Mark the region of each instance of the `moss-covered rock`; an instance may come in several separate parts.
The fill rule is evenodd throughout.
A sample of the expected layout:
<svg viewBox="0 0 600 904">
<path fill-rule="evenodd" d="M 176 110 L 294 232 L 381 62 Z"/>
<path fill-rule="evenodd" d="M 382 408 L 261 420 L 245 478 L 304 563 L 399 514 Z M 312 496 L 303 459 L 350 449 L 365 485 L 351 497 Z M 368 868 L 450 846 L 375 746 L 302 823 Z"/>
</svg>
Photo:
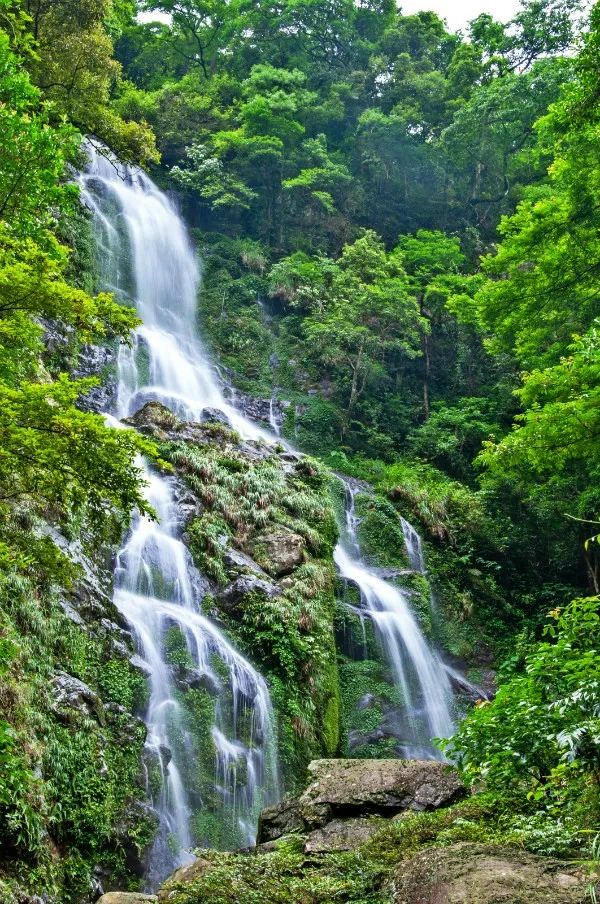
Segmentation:
<svg viewBox="0 0 600 904">
<path fill-rule="evenodd" d="M 377 660 L 349 660 L 343 662 L 340 668 L 343 708 L 343 748 L 347 755 L 354 758 L 378 758 L 395 755 L 397 751 L 398 741 L 392 729 L 393 725 L 388 726 L 388 717 L 396 711 L 401 703 L 401 694 L 387 679 L 387 669 Z"/>
<path fill-rule="evenodd" d="M 400 519 L 392 504 L 383 497 L 370 492 L 360 492 L 355 498 L 356 514 L 358 518 L 357 531 L 363 557 L 371 565 L 384 567 L 388 566 L 399 569 L 410 569 Z"/>
<path fill-rule="evenodd" d="M 0 902 L 20 902 L 43 889 L 47 902 L 66 904 L 93 901 L 105 885 L 139 886 L 144 866 L 144 853 L 154 834 L 157 821 L 145 788 L 141 760 L 147 730 L 139 717 L 147 698 L 147 683 L 135 660 L 132 641 L 110 599 L 111 572 L 105 566 L 109 549 L 100 547 L 94 559 L 83 554 L 79 545 L 70 554 L 80 565 L 80 579 L 67 588 L 43 587 L 24 577 L 4 572 L 0 578 Z M 70 549 L 64 538 L 56 538 L 67 554 Z"/>
<path fill-rule="evenodd" d="M 545 859 L 511 847 L 465 843 L 422 852 L 400 866 L 392 884 L 392 904 L 501 904 L 583 904 L 586 899 L 585 883 L 578 872 L 564 863 Z"/>
<path fill-rule="evenodd" d="M 281 577 L 290 573 L 304 561 L 304 540 L 302 536 L 284 527 L 278 530 L 263 533 L 256 538 L 255 545 L 255 554 L 258 550 L 260 558 L 264 563 L 266 570 L 276 577 Z"/>
<path fill-rule="evenodd" d="M 331 476 L 319 463 L 266 443 L 245 441 L 221 423 L 186 424 L 154 402 L 132 418 L 162 442 L 161 451 L 187 486 L 186 509 L 190 514 L 184 535 L 198 568 L 211 580 L 210 592 L 204 600 L 204 611 L 214 610 L 238 648 L 242 650 L 268 680 L 278 722 L 279 750 L 287 787 L 302 785 L 307 763 L 318 756 L 332 756 L 338 751 L 340 734 L 340 696 L 334 632 L 336 579 L 332 555 L 337 536 L 336 518 L 330 494 Z M 194 698 L 189 728 L 197 747 L 211 745 L 205 716 L 215 704 L 204 698 L 202 718 L 196 710 L 200 702 Z M 205 802 L 210 799 L 211 772 L 199 782 L 192 780 L 192 794 Z M 184 690 L 181 705 L 189 710 Z M 207 807 L 197 819 L 206 820 Z M 201 731 L 208 732 L 208 741 L 200 737 Z"/>
<path fill-rule="evenodd" d="M 321 835 L 315 830 L 291 833 L 261 845 L 254 851 L 222 854 L 204 851 L 196 874 L 187 879 L 176 874 L 160 890 L 158 899 L 174 904 L 265 904 L 332 904 L 392 904 L 392 900 L 406 904 L 521 904 L 540 901 L 546 904 L 583 904 L 583 885 L 572 863 L 547 860 L 511 846 L 502 828 L 504 817 L 498 802 L 483 794 L 469 797 L 454 805 L 427 812 L 405 811 L 395 818 L 347 815 L 338 821 L 347 827 L 348 850 L 310 850 L 313 838 L 318 846 Z M 331 839 L 344 844 L 344 831 L 336 819 L 331 825 Z M 464 897 L 465 888 L 475 892 L 471 897 Z M 446 884 L 436 884 L 436 877 L 443 877 Z M 401 898 L 406 891 L 418 897 Z M 433 888 L 438 897 L 427 896 Z"/>
<path fill-rule="evenodd" d="M 341 819 L 376 814 L 389 818 L 405 810 L 430 810 L 451 804 L 465 794 L 465 788 L 454 770 L 437 761 L 404 761 L 396 759 L 362 760 L 338 759 L 313 761 L 309 767 L 310 783 L 301 796 L 292 800 L 285 800 L 261 813 L 258 835 L 258 842 L 270 841 L 293 832 L 313 832 Z"/>
<path fill-rule="evenodd" d="M 157 900 L 157 896 L 138 893 L 116 892 L 111 892 L 104 895 L 98 900 L 97 904 L 156 904 Z"/>
<path fill-rule="evenodd" d="M 355 850 L 380 830 L 383 824 L 382 818 L 374 816 L 372 817 L 359 817 L 347 819 L 338 819 L 332 820 L 322 827 L 312 831 L 306 840 L 304 849 L 307 854 Z"/>
</svg>

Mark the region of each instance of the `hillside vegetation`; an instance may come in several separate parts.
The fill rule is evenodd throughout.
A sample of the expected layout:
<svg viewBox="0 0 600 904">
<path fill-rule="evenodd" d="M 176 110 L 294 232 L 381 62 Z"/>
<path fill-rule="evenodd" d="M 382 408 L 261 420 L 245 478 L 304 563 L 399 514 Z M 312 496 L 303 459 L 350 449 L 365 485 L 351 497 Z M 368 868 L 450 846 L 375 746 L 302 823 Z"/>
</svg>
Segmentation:
<svg viewBox="0 0 600 904">
<path fill-rule="evenodd" d="M 600 830 L 600 544 L 600 5 L 582 13 L 576 0 L 523 0 L 518 15 L 505 24 L 483 13 L 458 35 L 431 11 L 406 16 L 391 0 L 0 0 L 0 903 L 90 904 L 101 887 L 140 888 L 144 854 L 156 828 L 142 762 L 147 684 L 125 625 L 111 603 L 112 559 L 136 509 L 151 516 L 140 479 L 139 452 L 186 484 L 198 505 L 185 536 L 224 629 L 269 680 L 278 722 L 285 787 L 302 788 L 310 758 L 389 755 L 385 740 L 352 752 L 348 737 L 374 727 L 358 703 L 371 692 L 383 708 L 395 700 L 371 635 L 357 658 L 361 626 L 342 605 L 332 559 L 342 501 L 337 471 L 358 481 L 364 547 L 374 568 L 407 568 L 398 516 L 408 517 L 423 536 L 428 572 L 410 585 L 424 629 L 475 682 L 497 668 L 498 694 L 470 709 L 454 738 L 440 742 L 468 785 L 485 793 L 455 810 L 395 824 L 357 853 L 329 856 L 305 874 L 301 852 L 292 844 L 256 863 L 215 854 L 215 870 L 174 901 L 228 901 L 260 881 L 281 900 L 379 902 L 409 828 L 432 845 L 506 842 L 594 869 Z M 184 443 L 155 431 L 115 430 L 85 400 L 105 375 L 81 376 L 92 346 L 116 351 L 138 324 L 137 314 L 100 290 L 94 238 L 72 175 L 85 164 L 83 137 L 148 170 L 159 186 L 175 194 L 204 266 L 198 313 L 202 335 L 229 382 L 246 396 L 272 400 L 285 438 L 309 457 L 286 461 L 283 448 L 256 456 L 224 425 L 210 425 L 202 442 Z M 243 615 L 226 603 L 224 587 L 241 576 L 224 559 L 223 536 L 265 570 Z M 292 531 L 303 551 L 291 578 L 275 572 L 268 544 Z M 204 744 L 208 694 L 185 696 L 198 750 Z M 189 782 L 206 797 L 209 776 L 190 768 Z M 200 831 L 220 848 L 228 842 L 207 819 Z M 427 621 L 431 592 L 439 603 L 437 625 Z M 183 650 L 172 635 L 173 669 Z"/>
</svg>

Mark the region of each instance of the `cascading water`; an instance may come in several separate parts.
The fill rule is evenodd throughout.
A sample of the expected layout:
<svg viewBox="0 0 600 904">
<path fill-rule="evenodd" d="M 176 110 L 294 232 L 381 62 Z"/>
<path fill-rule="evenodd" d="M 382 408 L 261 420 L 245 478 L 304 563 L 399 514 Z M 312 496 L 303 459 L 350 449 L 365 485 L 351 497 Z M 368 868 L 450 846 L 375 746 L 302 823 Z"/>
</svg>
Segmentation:
<svg viewBox="0 0 600 904">
<path fill-rule="evenodd" d="M 422 545 L 421 537 L 410 522 L 402 517 L 400 518 L 407 553 L 410 565 L 413 570 L 422 575 L 426 575 L 426 568 Z"/>
<path fill-rule="evenodd" d="M 275 413 L 274 396 L 272 395 L 270 400 L 269 407 L 269 425 L 276 437 L 280 437 L 281 433 L 281 426 L 277 418 Z"/>
<path fill-rule="evenodd" d="M 401 705 L 398 715 L 398 731 L 401 738 L 400 748 L 403 755 L 410 758 L 442 758 L 432 743 L 433 738 L 450 736 L 454 729 L 452 711 L 452 691 L 445 666 L 427 642 L 411 609 L 408 594 L 377 575 L 362 559 L 357 530 L 359 523 L 355 508 L 356 486 L 344 481 L 346 492 L 346 521 L 344 535 L 333 554 L 341 577 L 358 587 L 361 597 L 361 612 L 371 619 L 391 669 L 395 685 L 401 697 Z M 420 541 L 417 545 L 412 537 L 412 547 L 407 542 L 407 550 L 413 569 L 418 563 L 423 563 Z"/>
<path fill-rule="evenodd" d="M 214 796 L 219 800 L 219 819 L 231 821 L 241 842 L 252 843 L 259 811 L 277 795 L 277 762 L 271 703 L 265 681 L 201 612 L 202 581 L 183 542 L 171 480 L 146 468 L 147 496 L 159 520 L 136 517 L 129 537 L 117 560 L 115 603 L 131 627 L 149 672 L 150 696 L 146 715 L 148 756 L 159 766 L 162 781 L 153 801 L 161 821 L 148 866 L 148 886 L 153 889 L 177 866 L 190 860 L 189 848 L 197 841 L 190 825 L 192 809 L 183 777 L 187 761 L 194 754 L 178 697 L 175 677 L 166 657 L 165 636 L 174 626 L 185 639 L 196 682 L 208 688 L 215 701 L 212 734 L 215 779 Z M 264 435 L 225 400 L 198 336 L 195 321 L 199 271 L 183 222 L 166 196 L 144 175 L 90 149 L 90 166 L 79 178 L 82 199 L 93 213 L 104 287 L 135 306 L 144 324 L 137 330 L 133 347 L 119 350 L 116 418 L 132 414 L 149 400 L 158 400 L 185 419 L 198 420 L 204 409 L 219 409 L 243 436 L 254 439 Z"/>
<path fill-rule="evenodd" d="M 412 524 L 402 517 L 401 524 L 408 557 L 411 568 L 420 575 L 427 576 L 427 570 L 421 537 Z M 469 680 L 462 671 L 441 660 L 441 664 L 452 686 L 464 693 L 472 700 L 488 699 L 488 695 L 486 691 Z M 430 599 L 430 604 L 434 630 L 439 617 L 438 605 L 435 593 L 431 590 Z"/>
</svg>

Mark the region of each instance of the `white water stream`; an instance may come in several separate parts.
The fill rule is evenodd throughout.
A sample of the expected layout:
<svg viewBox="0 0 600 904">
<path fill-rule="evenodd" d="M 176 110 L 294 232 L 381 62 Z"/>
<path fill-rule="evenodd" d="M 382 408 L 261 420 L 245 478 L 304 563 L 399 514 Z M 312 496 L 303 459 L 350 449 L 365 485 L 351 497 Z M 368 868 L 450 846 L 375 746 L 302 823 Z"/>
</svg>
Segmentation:
<svg viewBox="0 0 600 904">
<path fill-rule="evenodd" d="M 395 685 L 401 697 L 398 725 L 402 755 L 411 758 L 443 758 L 432 742 L 433 738 L 449 737 L 454 731 L 452 708 L 453 695 L 446 668 L 436 652 L 428 643 L 411 608 L 409 595 L 388 581 L 381 578 L 363 562 L 357 530 L 359 523 L 355 508 L 356 487 L 346 481 L 346 530 L 333 555 L 341 576 L 358 587 L 361 597 L 361 609 L 372 621 L 390 667 Z M 403 527 L 408 556 L 413 569 L 425 573 L 420 539 L 412 527 L 406 521 Z"/>
<path fill-rule="evenodd" d="M 146 468 L 147 497 L 159 517 L 157 521 L 138 516 L 117 561 L 115 603 L 131 627 L 149 673 L 150 697 L 146 713 L 148 754 L 161 768 L 161 788 L 153 802 L 161 821 L 148 866 L 148 887 L 156 887 L 174 868 L 191 860 L 190 849 L 196 841 L 191 826 L 192 809 L 183 777 L 195 750 L 165 648 L 166 633 L 175 626 L 184 635 L 195 678 L 216 697 L 213 729 L 215 793 L 220 802 L 218 818 L 229 821 L 241 841 L 250 844 L 254 839 L 258 814 L 278 793 L 276 749 L 271 702 L 264 680 L 201 611 L 202 582 L 180 537 L 181 529 L 171 480 Z M 82 199 L 93 213 L 104 287 L 135 306 L 144 324 L 136 331 L 133 348 L 120 347 L 118 363 L 117 419 L 132 415 L 148 400 L 158 400 L 187 420 L 199 420 L 205 408 L 219 409 L 247 439 L 265 435 L 225 400 L 196 331 L 196 311 L 199 271 L 183 222 L 171 202 L 146 175 L 90 150 L 90 166 L 79 178 Z"/>
</svg>

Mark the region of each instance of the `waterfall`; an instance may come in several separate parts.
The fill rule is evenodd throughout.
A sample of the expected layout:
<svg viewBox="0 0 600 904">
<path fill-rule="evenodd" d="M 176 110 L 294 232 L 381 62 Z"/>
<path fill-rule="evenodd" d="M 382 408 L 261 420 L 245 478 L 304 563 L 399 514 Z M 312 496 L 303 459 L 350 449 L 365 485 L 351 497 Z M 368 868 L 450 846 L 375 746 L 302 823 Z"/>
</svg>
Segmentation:
<svg viewBox="0 0 600 904">
<path fill-rule="evenodd" d="M 333 554 L 341 577 L 357 586 L 360 592 L 362 610 L 371 619 L 393 676 L 394 684 L 401 697 L 398 730 L 401 740 L 402 755 L 411 758 L 443 758 L 431 742 L 434 737 L 449 737 L 453 732 L 452 691 L 446 668 L 437 654 L 427 642 L 411 609 L 408 594 L 380 577 L 363 562 L 358 535 L 359 520 L 355 508 L 356 487 L 344 480 L 346 491 L 346 520 L 344 533 Z M 424 568 L 420 539 L 412 527 L 406 549 L 413 569 L 418 562 Z"/>
<path fill-rule="evenodd" d="M 185 640 L 195 681 L 209 690 L 214 700 L 214 720 L 211 731 L 214 754 L 214 796 L 218 800 L 219 818 L 234 826 L 241 843 L 252 844 L 259 810 L 277 796 L 277 761 L 271 702 L 265 681 L 201 611 L 202 581 L 182 540 L 172 480 L 146 467 L 147 496 L 159 520 L 136 516 L 129 536 L 117 557 L 115 603 L 131 627 L 149 674 L 150 696 L 146 713 L 147 755 L 157 763 L 161 774 L 160 788 L 152 800 L 161 821 L 148 863 L 148 887 L 155 888 L 174 868 L 191 860 L 190 848 L 199 841 L 192 828 L 192 804 L 183 778 L 193 752 L 165 643 L 168 630 L 175 628 Z M 134 413 L 148 400 L 158 400 L 183 418 L 200 420 L 204 409 L 219 409 L 246 439 L 265 435 L 226 401 L 196 330 L 196 312 L 199 269 L 184 224 L 170 201 L 146 175 L 88 147 L 90 164 L 79 180 L 82 200 L 92 211 L 103 287 L 124 301 L 134 304 L 143 322 L 135 334 L 132 348 L 121 347 L 118 357 L 118 389 L 115 416 L 120 419 Z"/>
<path fill-rule="evenodd" d="M 280 437 L 281 433 L 281 427 L 279 422 L 275 414 L 274 403 L 275 400 L 273 394 L 270 399 L 269 406 L 269 425 L 275 436 Z"/>
<path fill-rule="evenodd" d="M 411 523 L 402 517 L 400 518 L 407 553 L 410 565 L 413 570 L 422 575 L 426 575 L 426 569 L 421 538 Z"/>
<path fill-rule="evenodd" d="M 426 576 L 427 572 L 421 537 L 412 524 L 402 517 L 400 518 L 408 558 L 412 569 L 419 574 Z M 474 701 L 489 698 L 486 690 L 469 680 L 463 672 L 441 659 L 441 664 L 452 687 L 457 688 Z M 439 617 L 439 610 L 437 598 L 432 588 L 430 595 L 430 604 L 434 630 Z"/>
</svg>

